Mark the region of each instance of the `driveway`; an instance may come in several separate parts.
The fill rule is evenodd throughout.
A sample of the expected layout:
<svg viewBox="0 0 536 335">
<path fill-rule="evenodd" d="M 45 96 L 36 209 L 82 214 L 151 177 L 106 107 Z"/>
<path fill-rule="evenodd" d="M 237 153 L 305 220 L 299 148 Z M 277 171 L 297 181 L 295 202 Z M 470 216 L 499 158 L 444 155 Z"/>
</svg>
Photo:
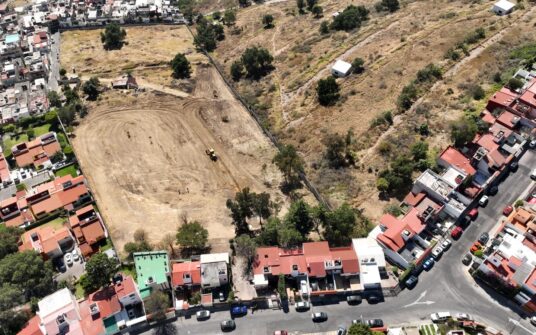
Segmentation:
<svg viewBox="0 0 536 335">
<path fill-rule="evenodd" d="M 85 264 L 86 264 L 82 257 L 77 261 L 73 261 L 73 265 L 68 265 L 65 263 L 66 268 L 66 272 L 62 273 L 60 272 L 55 278 L 56 282 L 71 280 L 75 280 L 79 279 L 81 275 L 85 274 Z M 65 256 L 64 254 L 64 258 L 65 260 Z"/>
<path fill-rule="evenodd" d="M 424 272 L 420 275 L 418 285 L 412 290 L 405 290 L 396 297 L 387 299 L 384 303 L 370 305 L 364 300 L 362 304 L 354 307 L 343 303 L 321 306 L 314 306 L 309 312 L 299 313 L 292 309 L 288 312 L 269 310 L 261 310 L 235 320 L 237 326 L 233 334 L 273 334 L 274 330 L 284 329 L 294 334 L 298 334 L 333 331 L 340 325 L 349 325 L 351 320 L 361 318 L 382 318 L 388 326 L 428 320 L 431 313 L 440 311 L 463 312 L 473 315 L 477 320 L 513 335 L 536 335 L 536 327 L 532 326 L 522 313 L 516 313 L 517 308 L 508 300 L 479 286 L 467 272 L 467 268 L 461 263 L 461 259 L 472 243 L 483 231 L 490 231 L 502 214 L 502 208 L 516 200 L 535 184 L 529 177 L 530 172 L 536 164 L 536 154 L 530 150 L 520 159 L 519 170 L 509 176 L 499 187 L 499 193 L 495 196 L 491 197 L 487 206 L 479 209 L 480 213 L 477 219 L 466 229 L 462 235 L 443 256 L 430 272 Z M 199 322 L 193 318 L 188 319 L 180 318 L 176 321 L 177 328 L 180 334 L 212 334 L 221 333 L 219 324 L 222 320 L 231 318 L 229 312 L 212 313 L 210 320 Z M 328 313 L 328 321 L 321 323 L 313 323 L 310 318 L 313 311 L 323 311 Z"/>
</svg>

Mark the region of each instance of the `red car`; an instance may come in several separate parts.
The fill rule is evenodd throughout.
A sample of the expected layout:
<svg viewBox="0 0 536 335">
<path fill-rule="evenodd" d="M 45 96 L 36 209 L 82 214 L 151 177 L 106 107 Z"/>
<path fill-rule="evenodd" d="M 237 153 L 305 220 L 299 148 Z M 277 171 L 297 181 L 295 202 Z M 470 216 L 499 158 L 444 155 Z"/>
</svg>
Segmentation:
<svg viewBox="0 0 536 335">
<path fill-rule="evenodd" d="M 462 235 L 463 229 L 461 227 L 457 226 L 451 232 L 451 236 L 453 239 L 457 239 Z"/>
<path fill-rule="evenodd" d="M 503 214 L 506 216 L 510 215 L 512 213 L 513 209 L 513 207 L 511 206 L 506 206 L 503 210 Z"/>
<path fill-rule="evenodd" d="M 479 213 L 477 208 L 475 208 L 471 209 L 468 213 L 468 215 L 473 221 L 477 218 L 478 214 Z"/>
</svg>

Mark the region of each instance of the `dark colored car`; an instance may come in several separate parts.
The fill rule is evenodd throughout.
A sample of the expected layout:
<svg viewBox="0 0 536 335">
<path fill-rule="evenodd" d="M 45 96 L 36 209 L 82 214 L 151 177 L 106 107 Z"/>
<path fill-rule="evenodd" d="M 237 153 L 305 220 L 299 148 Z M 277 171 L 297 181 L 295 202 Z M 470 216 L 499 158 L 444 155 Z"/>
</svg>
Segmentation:
<svg viewBox="0 0 536 335">
<path fill-rule="evenodd" d="M 465 215 L 461 220 L 460 222 L 460 226 L 465 227 L 465 228 L 468 227 L 471 222 L 471 217 L 469 215 Z"/>
<path fill-rule="evenodd" d="M 494 196 L 495 195 L 498 193 L 498 187 L 496 186 L 491 186 L 488 191 L 488 195 Z"/>
<path fill-rule="evenodd" d="M 247 314 L 247 306 L 243 305 L 236 305 L 238 306 L 233 306 L 231 309 L 231 315 L 234 316 L 241 316 Z"/>
<path fill-rule="evenodd" d="M 221 330 L 225 332 L 234 330 L 236 328 L 236 324 L 235 324 L 234 320 L 225 320 L 221 322 Z"/>
<path fill-rule="evenodd" d="M 362 297 L 359 295 L 349 295 L 351 296 L 347 296 L 346 299 L 348 303 L 349 304 L 353 305 L 354 304 L 360 304 L 362 301 Z"/>
<path fill-rule="evenodd" d="M 431 258 L 426 259 L 423 263 L 423 269 L 427 271 L 431 269 L 433 266 L 435 262 L 433 258 L 429 257 Z"/>
<path fill-rule="evenodd" d="M 377 328 L 384 327 L 384 323 L 382 319 L 370 319 L 366 321 L 366 324 L 371 328 Z"/>
<path fill-rule="evenodd" d="M 510 165 L 510 171 L 514 172 L 518 170 L 518 162 L 512 162 Z"/>
<path fill-rule="evenodd" d="M 470 265 L 470 264 L 472 260 L 472 255 L 469 253 L 465 254 L 465 255 L 462 260 L 462 263 L 467 266 Z"/>
<path fill-rule="evenodd" d="M 60 257 L 59 257 L 53 260 L 54 267 L 60 272 L 64 273 L 67 270 L 64 262 L 62 258 Z"/>
<path fill-rule="evenodd" d="M 327 320 L 328 318 L 328 317 L 327 313 L 323 312 L 314 312 L 316 313 L 312 313 L 312 318 L 313 322 L 323 322 Z"/>
<path fill-rule="evenodd" d="M 481 234 L 478 240 L 478 242 L 479 242 L 483 245 L 484 245 L 488 242 L 489 238 L 489 234 L 486 232 L 485 232 Z"/>
<path fill-rule="evenodd" d="M 372 294 L 367 297 L 367 302 L 370 304 L 375 304 L 380 302 L 381 300 L 379 296 Z"/>
<path fill-rule="evenodd" d="M 407 279 L 405 283 L 407 288 L 411 289 L 415 287 L 418 282 L 418 278 L 416 276 L 412 275 Z"/>
</svg>

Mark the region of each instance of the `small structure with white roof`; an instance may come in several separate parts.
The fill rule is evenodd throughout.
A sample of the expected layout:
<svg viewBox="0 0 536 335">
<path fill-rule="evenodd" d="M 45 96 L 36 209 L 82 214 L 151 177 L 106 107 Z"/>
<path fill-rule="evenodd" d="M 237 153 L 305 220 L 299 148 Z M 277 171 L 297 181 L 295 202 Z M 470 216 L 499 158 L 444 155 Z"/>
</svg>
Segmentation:
<svg viewBox="0 0 536 335">
<path fill-rule="evenodd" d="M 515 6 L 515 4 L 507 0 L 500 0 L 494 4 L 492 10 L 494 12 L 498 15 L 505 15 L 510 14 L 513 10 Z"/>
<path fill-rule="evenodd" d="M 337 60 L 331 69 L 332 75 L 338 77 L 344 77 L 348 75 L 351 71 L 352 66 L 351 64 L 341 60 Z"/>
</svg>

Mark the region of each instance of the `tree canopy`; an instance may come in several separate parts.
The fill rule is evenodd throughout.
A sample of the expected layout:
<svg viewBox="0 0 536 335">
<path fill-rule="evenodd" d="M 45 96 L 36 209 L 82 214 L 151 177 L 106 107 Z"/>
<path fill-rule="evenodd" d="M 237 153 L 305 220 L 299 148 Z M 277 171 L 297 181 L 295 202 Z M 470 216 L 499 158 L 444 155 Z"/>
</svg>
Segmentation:
<svg viewBox="0 0 536 335">
<path fill-rule="evenodd" d="M 88 100 L 92 100 L 93 101 L 97 99 L 100 93 L 101 88 L 99 79 L 97 77 L 93 76 L 81 86 L 84 93 L 87 96 Z"/>
<path fill-rule="evenodd" d="M 303 160 L 298 154 L 294 146 L 293 147 L 291 144 L 282 146 L 273 159 L 273 163 L 278 167 L 283 174 L 286 184 L 291 184 L 295 182 L 298 178 L 299 174 L 303 172 Z"/>
<path fill-rule="evenodd" d="M 153 246 L 150 243 L 148 239 L 148 235 L 145 230 L 140 228 L 135 231 L 133 235 L 134 242 L 129 242 L 124 245 L 124 251 L 128 254 L 128 258 L 131 259 L 134 252 L 138 252 L 149 251 L 153 250 Z"/>
<path fill-rule="evenodd" d="M 476 134 L 478 129 L 476 123 L 472 117 L 462 116 L 461 118 L 451 123 L 451 137 L 456 147 L 461 147 L 472 140 Z"/>
<path fill-rule="evenodd" d="M 327 135 L 323 141 L 326 146 L 326 148 L 324 156 L 328 163 L 330 167 L 336 169 L 353 165 L 355 164 L 356 160 L 353 149 L 354 137 L 352 129 L 348 129 L 346 136 L 343 136 L 336 133 Z"/>
<path fill-rule="evenodd" d="M 173 71 L 173 77 L 177 79 L 181 79 L 190 78 L 191 70 L 190 63 L 186 57 L 183 53 L 178 53 L 171 62 L 171 66 Z"/>
<path fill-rule="evenodd" d="M 97 290 L 101 287 L 108 286 L 111 278 L 115 273 L 118 265 L 116 260 L 112 258 L 109 258 L 106 254 L 102 253 L 97 253 L 90 258 L 86 263 L 87 287 L 83 287 L 87 294 L 93 290 Z"/>
<path fill-rule="evenodd" d="M 4 225 L 0 225 L 0 260 L 10 254 L 18 252 L 18 243 L 20 236 L 23 232 L 23 230 L 16 227 L 7 227 Z"/>
<path fill-rule="evenodd" d="M 347 334 L 348 335 L 374 335 L 374 333 L 370 328 L 369 326 L 362 324 L 352 324 L 349 328 Z"/>
<path fill-rule="evenodd" d="M 249 232 L 248 219 L 254 216 L 258 216 L 260 224 L 262 224 L 262 219 L 268 219 L 272 213 L 272 209 L 273 205 L 270 199 L 270 195 L 264 192 L 259 194 L 252 192 L 247 187 L 236 193 L 234 199 L 227 199 L 226 206 L 231 212 L 230 214 L 236 229 L 236 235 L 240 235 Z"/>
<path fill-rule="evenodd" d="M 125 42 L 126 34 L 127 36 L 126 30 L 121 28 L 117 23 L 109 23 L 105 28 L 104 32 L 101 32 L 101 41 L 105 50 L 116 50 L 121 49 Z"/>
<path fill-rule="evenodd" d="M 330 76 L 324 79 L 319 80 L 317 87 L 318 100 L 320 104 L 324 106 L 328 106 L 332 105 L 339 99 L 340 95 L 339 90 L 339 86 L 336 81 L 335 78 Z"/>
<path fill-rule="evenodd" d="M 292 203 L 287 214 L 286 215 L 284 220 L 286 224 L 295 228 L 305 239 L 314 227 L 314 223 L 311 214 L 311 209 L 309 205 L 300 199 Z"/>
<path fill-rule="evenodd" d="M 236 12 L 232 9 L 227 9 L 224 14 L 223 19 L 224 24 L 228 26 L 231 26 L 235 24 L 236 20 Z"/>
<path fill-rule="evenodd" d="M 335 30 L 343 30 L 348 31 L 357 28 L 361 26 L 362 22 L 368 20 L 369 11 L 363 6 L 359 6 L 349 5 L 340 13 L 334 18 L 332 23 L 331 28 Z"/>
<path fill-rule="evenodd" d="M 196 34 L 194 36 L 194 44 L 198 49 L 203 51 L 210 52 L 216 49 L 217 43 L 217 39 L 216 32 L 213 25 L 203 18 L 198 22 L 196 30 Z"/>
<path fill-rule="evenodd" d="M 364 61 L 362 58 L 356 57 L 352 63 L 353 72 L 358 74 L 364 72 Z"/>
<path fill-rule="evenodd" d="M 234 239 L 234 245 L 235 251 L 237 255 L 245 258 L 248 262 L 252 261 L 255 255 L 257 246 L 256 241 L 247 234 L 242 234 Z"/>
<path fill-rule="evenodd" d="M 264 26 L 265 29 L 269 29 L 274 27 L 273 21 L 274 23 L 274 19 L 273 15 L 269 14 L 265 14 L 262 18 L 262 22 Z"/>
<path fill-rule="evenodd" d="M 169 297 L 163 292 L 159 290 L 154 290 L 149 297 L 145 300 L 144 304 L 147 314 L 151 316 L 152 320 L 158 321 L 162 321 L 166 318 L 165 314 L 168 307 L 170 307 Z"/>
<path fill-rule="evenodd" d="M 183 249 L 198 250 L 202 250 L 205 248 L 208 241 L 208 232 L 199 222 L 195 221 L 189 222 L 184 222 L 178 229 L 176 236 L 177 242 Z"/>
<path fill-rule="evenodd" d="M 257 80 L 266 75 L 273 69 L 272 63 L 273 59 L 272 55 L 264 48 L 258 47 L 254 46 L 256 47 L 247 48 L 243 54 L 241 58 L 241 62 L 245 69 L 247 77 Z"/>
<path fill-rule="evenodd" d="M 394 12 L 398 10 L 400 7 L 399 1 L 397 0 L 381 0 L 380 5 L 386 10 L 390 12 Z"/>
</svg>

